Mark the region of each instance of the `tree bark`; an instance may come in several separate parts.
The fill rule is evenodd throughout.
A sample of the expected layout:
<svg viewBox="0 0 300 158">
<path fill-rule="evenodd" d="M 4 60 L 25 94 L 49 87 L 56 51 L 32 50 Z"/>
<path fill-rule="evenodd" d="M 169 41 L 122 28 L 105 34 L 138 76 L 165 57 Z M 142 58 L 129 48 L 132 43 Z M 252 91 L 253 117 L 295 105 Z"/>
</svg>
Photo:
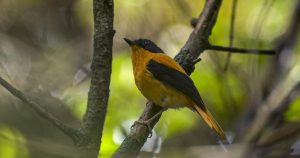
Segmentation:
<svg viewBox="0 0 300 158">
<path fill-rule="evenodd" d="M 83 122 L 83 126 L 81 130 L 86 136 L 77 144 L 82 151 L 82 155 L 80 157 L 96 158 L 98 155 L 100 149 L 102 133 L 107 109 L 109 94 L 109 89 L 111 73 L 112 59 L 112 55 L 113 37 L 115 32 L 113 28 L 114 9 L 114 5 L 113 0 L 94 0 L 93 3 L 94 25 L 93 56 L 91 67 L 91 80 L 90 89 L 88 95 L 88 100 L 87 109 L 84 118 Z"/>
</svg>

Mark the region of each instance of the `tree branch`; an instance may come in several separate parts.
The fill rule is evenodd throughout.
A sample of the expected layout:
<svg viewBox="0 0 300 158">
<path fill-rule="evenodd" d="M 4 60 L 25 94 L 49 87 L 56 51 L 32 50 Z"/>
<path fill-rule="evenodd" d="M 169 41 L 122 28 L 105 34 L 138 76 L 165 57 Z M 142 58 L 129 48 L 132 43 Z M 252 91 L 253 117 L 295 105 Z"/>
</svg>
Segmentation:
<svg viewBox="0 0 300 158">
<path fill-rule="evenodd" d="M 206 0 L 206 2 L 202 12 L 201 13 L 198 19 L 198 22 L 195 28 L 191 34 L 190 34 L 189 38 L 183 47 L 180 51 L 175 57 L 175 59 L 185 70 L 188 74 L 191 74 L 194 70 L 194 66 L 193 61 L 194 61 L 198 58 L 201 53 L 203 53 L 209 44 L 208 39 L 215 24 L 217 17 L 222 1 L 223 0 Z"/>
<path fill-rule="evenodd" d="M 0 78 L 0 84 L 12 94 L 19 99 L 28 105 L 35 111 L 36 111 L 38 115 L 42 117 L 48 121 L 64 133 L 68 136 L 76 143 L 77 143 L 80 138 L 83 134 L 81 133 L 77 130 L 67 126 L 50 113 L 49 113 L 41 106 L 28 98 L 20 91 L 18 90 L 6 81 L 1 77 Z"/>
<path fill-rule="evenodd" d="M 83 122 L 83 126 L 81 130 L 85 133 L 87 137 L 82 139 L 80 146 L 86 150 L 81 157 L 97 157 L 100 147 L 103 128 L 106 114 L 109 95 L 109 89 L 111 73 L 112 59 L 112 55 L 113 37 L 115 32 L 113 28 L 114 9 L 114 5 L 113 0 L 94 0 L 93 3 L 94 27 L 93 50 L 93 57 L 91 67 L 91 82 L 88 97 L 87 107 Z"/>
<path fill-rule="evenodd" d="M 128 158 L 137 157 L 141 148 L 144 144 L 149 136 L 149 132 L 150 132 L 146 126 L 138 124 L 135 124 L 132 128 L 129 134 L 122 143 L 121 145 L 112 157 L 115 158 Z M 153 116 L 159 112 L 162 108 L 159 106 L 154 105 L 152 102 L 148 102 L 145 109 L 144 110 L 143 114 L 140 116 L 139 120 L 141 121 L 150 119 Z M 158 121 L 160 117 L 159 115 L 159 117 L 152 121 L 151 124 L 152 129 Z"/>
<path fill-rule="evenodd" d="M 214 50 L 227 52 L 228 51 L 234 53 L 252 54 L 257 54 L 270 55 L 274 55 L 276 54 L 275 50 L 269 50 L 253 49 L 246 49 L 242 48 L 228 47 L 212 45 L 211 45 L 206 49 L 210 50 Z"/>
<path fill-rule="evenodd" d="M 194 69 L 194 62 L 199 56 L 206 48 L 208 43 L 208 38 L 216 21 L 219 9 L 221 5 L 222 0 L 207 0 L 204 8 L 201 14 L 198 19 L 198 23 L 184 46 L 175 58 L 176 61 L 185 69 L 188 74 L 192 73 Z M 131 130 L 129 135 L 125 139 L 117 150 L 112 157 L 115 158 L 137 157 L 138 154 L 141 148 L 146 141 L 150 131 L 148 130 L 146 126 L 142 125 L 136 124 Z M 139 120 L 146 120 L 154 115 L 163 108 L 159 106 L 156 106 L 152 103 L 148 103 L 144 111 Z M 158 117 L 151 126 L 153 127 L 159 119 Z"/>
<path fill-rule="evenodd" d="M 230 51 L 236 53 L 254 53 L 272 55 L 276 52 L 272 50 L 265 50 L 247 49 L 227 47 L 215 46 L 210 45 L 208 39 L 215 24 L 222 1 L 223 0 L 206 0 L 204 8 L 199 16 L 198 20 L 193 20 L 191 23 L 194 28 L 193 32 L 190 34 L 189 38 L 178 54 L 175 56 L 175 60 L 183 67 L 188 74 L 191 74 L 194 70 L 194 66 L 195 62 L 202 52 L 207 49 L 211 49 L 225 51 Z M 138 124 L 136 124 L 131 130 L 130 134 L 128 135 L 117 150 L 112 157 L 115 158 L 133 157 L 137 157 L 138 154 L 141 148 L 147 139 L 150 131 L 148 131 L 146 126 Z M 152 103 L 148 103 L 144 111 L 139 120 L 146 120 L 154 115 L 162 109 L 160 106 L 156 106 Z M 153 128 L 159 119 L 158 117 L 151 125 Z"/>
<path fill-rule="evenodd" d="M 109 95 L 109 89 L 111 72 L 112 58 L 112 53 L 113 37 L 115 32 L 113 29 L 114 5 L 113 0 L 93 0 L 94 25 L 93 54 L 93 58 L 91 66 L 91 80 L 90 89 L 88 95 L 87 109 L 84 118 L 82 127 L 78 130 L 73 129 L 67 126 L 36 103 L 27 98 L 24 94 L 12 86 L 2 78 L 0 76 L 0 84 L 8 90 L 8 91 L 21 100 L 26 103 L 40 115 L 73 139 L 81 154 L 77 157 L 93 158 L 97 157 L 100 149 L 103 127 L 105 119 L 107 106 Z"/>
</svg>

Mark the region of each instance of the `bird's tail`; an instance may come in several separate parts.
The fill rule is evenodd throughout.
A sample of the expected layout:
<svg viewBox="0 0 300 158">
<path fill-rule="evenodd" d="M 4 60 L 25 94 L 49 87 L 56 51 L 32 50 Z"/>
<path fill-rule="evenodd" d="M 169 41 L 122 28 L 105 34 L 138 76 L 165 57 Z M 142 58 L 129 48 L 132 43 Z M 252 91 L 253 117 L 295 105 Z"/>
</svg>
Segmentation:
<svg viewBox="0 0 300 158">
<path fill-rule="evenodd" d="M 223 130 L 213 117 L 211 113 L 206 109 L 205 111 L 195 104 L 194 105 L 194 106 L 196 110 L 201 116 L 210 128 L 214 129 L 215 131 L 219 136 L 222 140 L 226 140 L 226 138 Z"/>
</svg>

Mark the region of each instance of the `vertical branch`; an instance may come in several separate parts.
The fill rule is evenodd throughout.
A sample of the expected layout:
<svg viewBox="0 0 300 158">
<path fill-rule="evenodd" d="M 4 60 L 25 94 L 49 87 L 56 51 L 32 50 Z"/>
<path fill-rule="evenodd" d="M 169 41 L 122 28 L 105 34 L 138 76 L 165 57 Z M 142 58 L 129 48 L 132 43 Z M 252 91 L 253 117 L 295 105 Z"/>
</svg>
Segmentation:
<svg viewBox="0 0 300 158">
<path fill-rule="evenodd" d="M 233 0 L 232 3 L 231 17 L 230 26 L 229 42 L 229 47 L 232 47 L 233 45 L 234 36 L 235 24 L 236 11 L 237 5 L 238 0 Z M 226 71 L 228 68 L 230 61 L 231 56 L 231 52 L 228 52 L 228 53 L 224 69 Z"/>
<path fill-rule="evenodd" d="M 76 157 L 85 158 L 94 158 L 98 157 L 101 141 L 102 134 L 106 113 L 109 95 L 109 90 L 112 61 L 112 55 L 113 37 L 115 32 L 113 29 L 114 7 L 113 0 L 94 0 L 93 3 L 94 25 L 93 52 L 93 56 L 91 68 L 91 82 L 88 96 L 87 109 L 84 117 L 83 124 L 80 130 L 74 129 L 66 125 L 49 113 L 38 104 L 29 99 L 21 92 L 0 77 L 0 84 L 15 96 L 27 104 L 39 114 L 39 115 L 47 120 L 67 135 L 72 138 L 77 147 L 80 154 Z"/>
<path fill-rule="evenodd" d="M 88 97 L 87 109 L 84 117 L 82 131 L 86 134 L 86 138 L 83 139 L 80 145 L 81 147 L 87 149 L 84 157 L 97 157 L 100 148 L 101 142 L 102 132 L 106 114 L 109 95 L 109 89 L 111 72 L 112 60 L 112 49 L 114 32 L 113 27 L 113 23 L 114 9 L 113 0 L 94 0 L 93 3 L 94 25 L 93 54 L 91 69 L 91 82 Z"/>
</svg>

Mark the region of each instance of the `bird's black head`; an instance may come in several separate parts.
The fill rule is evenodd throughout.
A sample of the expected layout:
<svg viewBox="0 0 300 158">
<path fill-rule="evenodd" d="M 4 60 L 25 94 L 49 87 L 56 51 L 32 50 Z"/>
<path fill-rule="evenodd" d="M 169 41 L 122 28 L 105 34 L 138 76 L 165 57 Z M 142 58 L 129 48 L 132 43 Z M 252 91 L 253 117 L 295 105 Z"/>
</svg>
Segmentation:
<svg viewBox="0 0 300 158">
<path fill-rule="evenodd" d="M 164 53 L 163 50 L 160 49 L 155 43 L 150 40 L 146 39 L 139 39 L 132 41 L 126 38 L 123 39 L 131 46 L 135 45 L 139 47 L 144 48 L 144 49 L 149 51 L 153 53 Z"/>
</svg>

